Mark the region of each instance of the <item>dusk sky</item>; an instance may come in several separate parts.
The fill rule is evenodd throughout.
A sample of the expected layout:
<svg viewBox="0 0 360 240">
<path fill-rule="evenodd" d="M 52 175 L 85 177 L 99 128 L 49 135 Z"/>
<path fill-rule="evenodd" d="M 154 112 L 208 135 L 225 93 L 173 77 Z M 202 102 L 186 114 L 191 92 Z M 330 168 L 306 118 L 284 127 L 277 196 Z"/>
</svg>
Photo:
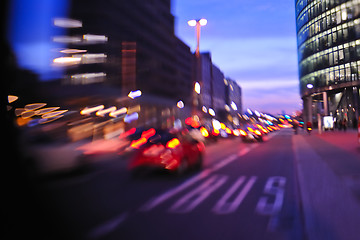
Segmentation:
<svg viewBox="0 0 360 240">
<path fill-rule="evenodd" d="M 291 113 L 301 109 L 298 82 L 297 57 L 294 0 L 279 0 L 275 1 L 261 0 L 254 1 L 240 0 L 229 0 L 225 1 L 213 0 L 172 0 L 172 11 L 175 18 L 175 34 L 194 50 L 196 46 L 195 29 L 187 25 L 187 20 L 205 18 L 209 21 L 201 30 L 200 51 L 207 51 L 211 52 L 213 63 L 223 71 L 225 75 L 237 81 L 242 88 L 244 109 L 249 108 L 276 114 L 284 111 Z"/>
</svg>

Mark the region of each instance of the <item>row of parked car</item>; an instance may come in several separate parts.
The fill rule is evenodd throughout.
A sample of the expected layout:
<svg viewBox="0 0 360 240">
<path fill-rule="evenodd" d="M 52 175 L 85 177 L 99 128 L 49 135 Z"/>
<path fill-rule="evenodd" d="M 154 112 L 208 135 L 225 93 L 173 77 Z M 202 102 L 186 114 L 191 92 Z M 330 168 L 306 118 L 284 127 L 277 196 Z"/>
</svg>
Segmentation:
<svg viewBox="0 0 360 240">
<path fill-rule="evenodd" d="M 124 135 L 131 141 L 130 148 L 134 149 L 134 153 L 129 162 L 129 170 L 136 175 L 139 171 L 153 169 L 159 169 L 168 171 L 179 175 L 190 169 L 200 169 L 202 166 L 205 144 L 210 144 L 222 138 L 239 137 L 245 142 L 263 142 L 266 138 L 266 134 L 280 129 L 279 126 L 250 122 L 238 128 L 231 128 L 221 123 L 220 128 L 216 128 L 197 124 L 188 124 L 186 128 L 178 129 L 165 129 L 145 128 L 132 129 Z"/>
</svg>

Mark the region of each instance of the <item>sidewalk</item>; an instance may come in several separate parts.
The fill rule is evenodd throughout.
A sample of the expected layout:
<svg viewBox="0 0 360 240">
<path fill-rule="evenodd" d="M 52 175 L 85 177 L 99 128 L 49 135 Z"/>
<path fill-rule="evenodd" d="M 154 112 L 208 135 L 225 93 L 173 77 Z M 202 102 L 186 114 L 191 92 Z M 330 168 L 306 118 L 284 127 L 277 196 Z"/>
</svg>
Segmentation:
<svg viewBox="0 0 360 240">
<path fill-rule="evenodd" d="M 342 239 L 346 240 L 350 239 L 359 239 L 360 232 L 360 159 L 358 149 L 357 134 L 353 131 L 346 132 L 324 132 L 320 135 L 313 132 L 311 136 L 304 133 L 299 135 L 294 135 L 292 141 L 295 157 L 296 170 L 301 198 L 303 212 L 307 239 L 324 239 L 331 240 Z"/>
</svg>

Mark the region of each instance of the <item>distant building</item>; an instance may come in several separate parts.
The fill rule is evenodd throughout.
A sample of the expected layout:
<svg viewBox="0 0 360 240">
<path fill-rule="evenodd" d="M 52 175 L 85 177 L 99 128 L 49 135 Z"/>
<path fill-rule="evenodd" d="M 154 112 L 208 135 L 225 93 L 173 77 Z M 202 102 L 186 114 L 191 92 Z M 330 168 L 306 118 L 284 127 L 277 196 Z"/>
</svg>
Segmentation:
<svg viewBox="0 0 360 240">
<path fill-rule="evenodd" d="M 360 79 L 360 1 L 356 0 L 344 0 L 340 1 L 326 0 L 321 1 L 301 0 L 296 0 L 296 13 L 298 56 L 300 85 L 300 92 L 303 100 L 305 121 L 317 122 L 319 116 L 331 115 L 339 122 L 345 120 L 349 126 L 356 126 L 359 115 L 360 105 L 359 99 Z"/>
<path fill-rule="evenodd" d="M 238 113 L 242 114 L 242 92 L 241 88 L 237 83 L 236 81 L 231 79 L 231 78 L 228 77 L 224 79 L 224 80 L 226 87 L 225 91 L 226 99 L 226 103 L 229 107 L 230 111 L 233 115 L 236 115 Z"/>
<path fill-rule="evenodd" d="M 68 71 L 69 76 L 83 72 L 103 72 L 107 74 L 103 84 L 118 88 L 123 96 L 127 95 L 130 91 L 140 89 L 144 95 L 135 101 L 141 103 L 141 113 L 143 117 L 143 123 L 164 120 L 154 119 L 160 116 L 166 118 L 174 115 L 176 111 L 176 102 L 182 100 L 186 106 L 191 106 L 191 95 L 193 86 L 192 77 L 193 57 L 189 47 L 174 35 L 174 18 L 170 10 L 171 0 L 135 1 L 120 0 L 116 1 L 77 0 L 71 2 L 71 10 L 70 17 L 82 21 L 82 27 L 69 30 L 69 35 L 75 35 L 92 34 L 107 37 L 107 44 L 81 45 L 74 44 L 69 47 L 86 47 L 90 53 L 105 53 L 107 57 L 104 64 L 87 64 Z"/>
<path fill-rule="evenodd" d="M 232 91 L 229 96 L 229 84 L 225 80 L 223 72 L 215 65 L 212 62 L 211 55 L 208 51 L 200 54 L 200 73 L 201 73 L 199 78 L 201 83 L 200 105 L 208 112 L 210 108 L 214 110 L 216 115 L 216 118 L 224 122 L 227 118 L 226 104 L 230 105 L 233 100 L 237 104 L 240 102 L 239 106 L 241 106 L 241 91 L 237 86 L 236 82 L 232 81 L 230 85 L 235 87 L 231 88 L 236 91 L 236 93 Z M 237 99 L 238 95 L 240 97 L 239 100 Z"/>
</svg>

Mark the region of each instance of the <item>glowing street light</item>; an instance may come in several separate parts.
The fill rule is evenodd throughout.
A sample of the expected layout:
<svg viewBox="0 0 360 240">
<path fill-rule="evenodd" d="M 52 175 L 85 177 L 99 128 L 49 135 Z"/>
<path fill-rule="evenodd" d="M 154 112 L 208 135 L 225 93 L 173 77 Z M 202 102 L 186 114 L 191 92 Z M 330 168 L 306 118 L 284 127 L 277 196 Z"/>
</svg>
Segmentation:
<svg viewBox="0 0 360 240">
<path fill-rule="evenodd" d="M 194 88 L 195 92 L 198 94 L 200 94 L 201 90 L 201 88 L 199 82 L 196 82 Z"/>
<path fill-rule="evenodd" d="M 309 83 L 308 85 L 307 83 L 307 88 L 310 89 L 314 88 L 313 87 L 313 84 Z"/>
<path fill-rule="evenodd" d="M 137 91 L 131 91 L 128 95 L 129 98 L 133 99 L 141 96 L 142 94 L 143 93 L 139 90 L 135 90 Z"/>
<path fill-rule="evenodd" d="M 181 109 L 185 107 L 184 106 L 183 100 L 182 102 L 181 100 L 177 102 L 177 107 Z"/>
<path fill-rule="evenodd" d="M 192 27 L 196 27 L 197 46 L 196 49 L 195 53 L 198 58 L 200 55 L 199 51 L 200 35 L 200 30 L 201 26 L 203 26 L 207 25 L 207 20 L 203 18 L 202 19 L 196 20 L 190 20 L 188 21 L 188 25 Z"/>
</svg>

